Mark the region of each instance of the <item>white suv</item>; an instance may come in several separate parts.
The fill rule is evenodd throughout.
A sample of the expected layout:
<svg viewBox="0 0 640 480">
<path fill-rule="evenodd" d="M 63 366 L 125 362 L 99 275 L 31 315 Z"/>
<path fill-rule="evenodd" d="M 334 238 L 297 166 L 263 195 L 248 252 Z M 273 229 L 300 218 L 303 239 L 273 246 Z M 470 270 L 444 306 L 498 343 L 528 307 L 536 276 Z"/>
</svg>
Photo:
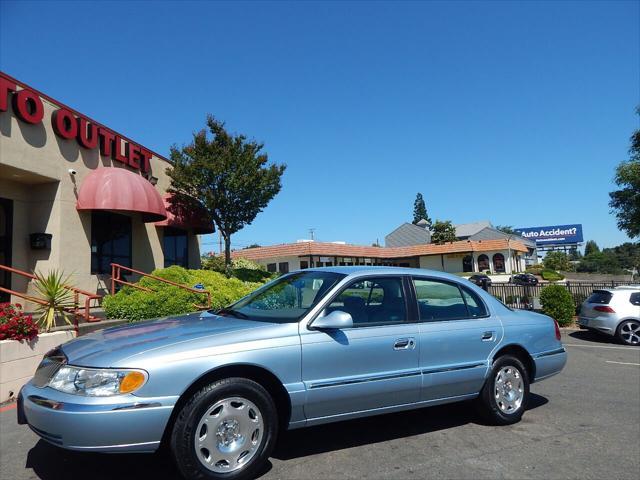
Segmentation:
<svg viewBox="0 0 640 480">
<path fill-rule="evenodd" d="M 640 345 L 640 286 L 624 286 L 611 289 L 594 290 L 591 296 L 582 304 L 579 316 L 579 325 L 584 328 L 614 336 L 623 343 L 629 345 Z"/>
</svg>

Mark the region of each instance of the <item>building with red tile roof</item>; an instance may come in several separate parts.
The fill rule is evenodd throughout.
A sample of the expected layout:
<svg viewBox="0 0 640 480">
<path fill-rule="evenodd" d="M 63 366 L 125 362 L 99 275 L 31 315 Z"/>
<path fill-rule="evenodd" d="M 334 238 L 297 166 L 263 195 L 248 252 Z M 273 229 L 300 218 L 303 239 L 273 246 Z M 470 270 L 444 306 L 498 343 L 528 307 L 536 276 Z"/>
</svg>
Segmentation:
<svg viewBox="0 0 640 480">
<path fill-rule="evenodd" d="M 393 247 L 364 246 L 340 243 L 306 241 L 245 249 L 232 252 L 232 258 L 245 258 L 266 266 L 269 271 L 285 272 L 312 267 L 342 265 L 387 265 L 434 269 L 453 273 L 490 270 L 495 273 L 509 273 L 525 270 L 523 256 L 528 250 L 524 243 L 516 239 L 503 238 L 486 240 L 467 240 L 438 244 L 429 243 L 409 246 Z"/>
</svg>

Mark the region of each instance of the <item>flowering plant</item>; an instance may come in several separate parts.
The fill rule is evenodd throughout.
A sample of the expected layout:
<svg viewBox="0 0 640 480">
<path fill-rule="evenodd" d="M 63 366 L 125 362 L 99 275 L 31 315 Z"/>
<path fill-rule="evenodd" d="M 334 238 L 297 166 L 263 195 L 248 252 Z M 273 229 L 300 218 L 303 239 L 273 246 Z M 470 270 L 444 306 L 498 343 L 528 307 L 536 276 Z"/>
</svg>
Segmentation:
<svg viewBox="0 0 640 480">
<path fill-rule="evenodd" d="M 31 315 L 25 315 L 20 304 L 0 303 L 0 340 L 10 339 L 15 340 L 30 340 L 34 338 L 38 335 L 38 329 L 37 325 L 33 320 Z"/>
</svg>

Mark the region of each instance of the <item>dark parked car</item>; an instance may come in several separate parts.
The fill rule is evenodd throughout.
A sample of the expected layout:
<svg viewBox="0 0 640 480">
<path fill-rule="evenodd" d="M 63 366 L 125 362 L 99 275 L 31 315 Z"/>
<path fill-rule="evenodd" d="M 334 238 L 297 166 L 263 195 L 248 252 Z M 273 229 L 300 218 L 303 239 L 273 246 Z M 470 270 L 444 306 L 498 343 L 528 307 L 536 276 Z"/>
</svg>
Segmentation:
<svg viewBox="0 0 640 480">
<path fill-rule="evenodd" d="M 536 276 L 532 274 L 528 273 L 522 274 L 517 274 L 511 277 L 511 283 L 519 285 L 529 285 L 533 286 L 538 284 L 538 280 Z"/>
<path fill-rule="evenodd" d="M 492 282 L 491 278 L 485 274 L 475 274 L 469 277 L 469 281 L 477 285 L 482 287 L 483 286 L 483 282 L 486 281 L 486 286 L 491 286 Z"/>
</svg>

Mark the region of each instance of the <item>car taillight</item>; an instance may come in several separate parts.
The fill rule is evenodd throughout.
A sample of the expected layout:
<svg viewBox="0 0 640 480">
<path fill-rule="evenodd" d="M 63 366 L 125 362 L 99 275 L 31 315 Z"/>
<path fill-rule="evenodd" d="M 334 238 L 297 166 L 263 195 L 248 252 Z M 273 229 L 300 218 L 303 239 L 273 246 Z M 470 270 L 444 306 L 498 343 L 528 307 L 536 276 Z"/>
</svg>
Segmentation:
<svg viewBox="0 0 640 480">
<path fill-rule="evenodd" d="M 608 306 L 595 306 L 594 309 L 596 311 L 607 313 L 615 313 L 615 310 Z"/>
<path fill-rule="evenodd" d="M 554 319 L 555 333 L 556 338 L 559 342 L 561 339 L 561 333 L 560 331 L 558 322 L 555 320 Z"/>
</svg>

